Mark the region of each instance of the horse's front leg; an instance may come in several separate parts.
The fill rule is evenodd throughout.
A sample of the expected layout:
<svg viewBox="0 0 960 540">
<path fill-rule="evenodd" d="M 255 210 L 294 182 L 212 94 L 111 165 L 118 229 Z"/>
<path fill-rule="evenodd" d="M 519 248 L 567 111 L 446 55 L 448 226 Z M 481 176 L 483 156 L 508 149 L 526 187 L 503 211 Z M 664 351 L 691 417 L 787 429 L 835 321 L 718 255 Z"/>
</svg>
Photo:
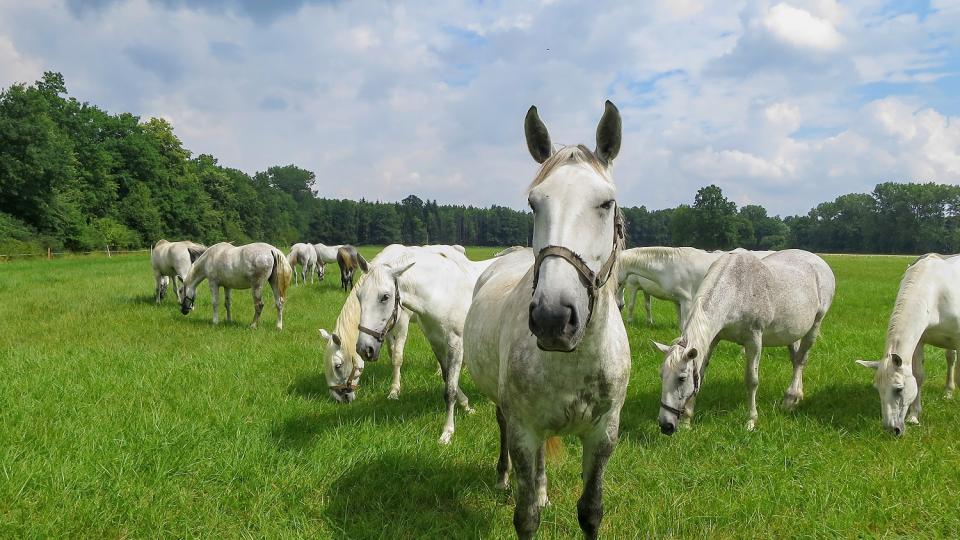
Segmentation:
<svg viewBox="0 0 960 540">
<path fill-rule="evenodd" d="M 583 444 L 582 475 L 584 485 L 582 494 L 577 504 L 578 516 L 578 521 L 586 539 L 591 540 L 596 539 L 603 515 L 602 492 L 605 467 L 617 444 L 618 424 L 618 413 L 611 413 L 611 420 L 605 429 L 595 431 L 582 439 Z"/>
<path fill-rule="evenodd" d="M 224 287 L 224 304 L 226 312 L 226 318 L 227 322 L 232 322 L 232 313 L 231 309 L 232 299 L 232 289 Z"/>
<path fill-rule="evenodd" d="M 396 323 L 387 336 L 387 345 L 390 353 L 393 370 L 393 378 L 388 395 L 388 399 L 399 399 L 401 387 L 401 370 L 404 358 L 404 350 L 409 328 L 410 314 L 402 310 Z"/>
<path fill-rule="evenodd" d="M 462 361 L 462 340 L 458 335 L 448 339 L 444 353 L 441 358 L 441 367 L 445 384 L 445 401 L 447 408 L 447 416 L 442 434 L 439 440 L 439 444 L 449 444 L 455 429 L 455 407 L 459 398 L 459 378 Z M 468 402 L 463 408 L 469 410 Z"/>
<path fill-rule="evenodd" d="M 750 340 L 744 344 L 744 350 L 746 358 L 745 381 L 748 392 L 748 420 L 746 424 L 746 429 L 751 432 L 755 429 L 758 416 L 756 401 L 756 395 L 759 382 L 759 375 L 758 370 L 762 347 L 762 334 L 759 332 L 755 332 Z"/>
<path fill-rule="evenodd" d="M 921 400 L 922 388 L 925 379 L 923 342 L 916 345 L 913 357 L 913 373 L 916 379 L 917 387 L 917 397 L 909 407 L 906 418 L 906 423 L 913 424 L 920 424 L 919 418 L 922 408 Z"/>
<path fill-rule="evenodd" d="M 515 420 L 508 420 L 509 434 L 507 438 L 509 443 L 509 452 L 517 482 L 516 505 L 513 520 L 517 536 L 521 540 L 533 539 L 539 527 L 541 507 L 539 503 L 537 484 L 538 455 L 542 449 L 543 443 L 534 436 L 521 428 Z"/>
<path fill-rule="evenodd" d="M 185 293 L 185 282 L 183 276 L 179 274 L 170 279 L 173 286 L 179 303 L 183 303 L 183 297 Z M 179 286 L 178 283 L 178 278 L 179 280 Z"/>
<path fill-rule="evenodd" d="M 960 370 L 957 366 L 957 350 L 945 350 L 945 356 L 947 365 L 946 382 L 944 398 L 948 400 L 953 398 L 957 373 Z"/>
<path fill-rule="evenodd" d="M 209 280 L 209 285 L 211 293 L 211 297 L 213 317 L 212 320 L 213 324 L 219 324 L 219 284 L 213 279 Z"/>
<path fill-rule="evenodd" d="M 155 280 L 156 284 L 155 291 L 155 301 L 158 305 L 162 302 L 164 295 L 166 287 L 166 277 L 156 272 L 155 273 Z"/>
<path fill-rule="evenodd" d="M 262 298 L 263 282 L 256 282 L 252 288 L 252 293 L 255 311 L 254 317 L 250 327 L 256 330 L 264 304 Z"/>
</svg>

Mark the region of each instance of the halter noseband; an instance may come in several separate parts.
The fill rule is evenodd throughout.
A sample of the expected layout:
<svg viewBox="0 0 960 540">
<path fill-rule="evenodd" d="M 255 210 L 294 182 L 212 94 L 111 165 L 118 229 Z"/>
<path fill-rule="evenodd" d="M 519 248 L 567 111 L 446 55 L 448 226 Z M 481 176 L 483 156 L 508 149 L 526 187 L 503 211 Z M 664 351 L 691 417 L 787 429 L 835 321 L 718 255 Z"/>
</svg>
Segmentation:
<svg viewBox="0 0 960 540">
<path fill-rule="evenodd" d="M 588 293 L 588 313 L 586 324 L 589 324 L 592 317 L 598 293 L 608 281 L 620 252 L 624 245 L 624 220 L 621 210 L 615 206 L 613 248 L 608 258 L 601 267 L 599 272 L 594 273 L 580 255 L 566 247 L 553 245 L 542 248 L 537 254 L 534 265 L 533 287 L 535 291 L 539 280 L 540 268 L 544 260 L 549 257 L 558 257 L 571 265 L 576 270 Z"/>
<path fill-rule="evenodd" d="M 694 398 L 699 393 L 701 382 L 700 369 L 695 366 L 694 365 L 693 374 L 694 389 L 690 396 L 687 397 L 680 409 L 675 408 L 666 404 L 662 400 L 660 403 L 661 408 L 676 415 L 679 419 L 684 413 L 683 409 L 685 409 L 690 400 Z"/>
<path fill-rule="evenodd" d="M 345 383 L 336 385 L 330 385 L 328 389 L 340 392 L 344 391 L 351 392 L 359 388 L 359 384 L 352 384 L 352 380 L 353 381 L 358 370 L 356 361 L 354 361 L 352 365 L 353 365 L 351 372 Z"/>
<path fill-rule="evenodd" d="M 401 306 L 398 281 L 394 278 L 395 294 L 395 301 L 392 313 L 385 324 L 382 330 L 376 331 L 361 325 L 357 326 L 359 331 L 373 337 L 378 343 L 382 344 L 387 334 L 394 326 L 398 319 Z M 370 359 L 370 361 L 376 361 L 376 359 Z"/>
</svg>

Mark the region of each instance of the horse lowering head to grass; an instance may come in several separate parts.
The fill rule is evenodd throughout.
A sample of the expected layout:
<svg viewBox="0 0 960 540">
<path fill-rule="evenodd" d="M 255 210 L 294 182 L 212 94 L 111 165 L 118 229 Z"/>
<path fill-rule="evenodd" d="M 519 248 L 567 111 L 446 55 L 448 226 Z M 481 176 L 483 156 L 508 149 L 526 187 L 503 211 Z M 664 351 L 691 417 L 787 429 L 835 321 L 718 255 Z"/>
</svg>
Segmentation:
<svg viewBox="0 0 960 540">
<path fill-rule="evenodd" d="M 959 368 L 957 364 L 957 350 L 960 346 L 960 257 L 944 257 L 937 254 L 926 254 L 908 267 L 902 279 L 888 326 L 883 358 L 875 361 L 857 360 L 858 364 L 875 370 L 874 385 L 880 395 L 883 428 L 898 436 L 903 435 L 906 424 L 919 424 L 921 411 L 921 389 L 925 378 L 924 365 L 924 343 L 945 349 L 947 365 L 945 398 L 952 399 Z"/>
<path fill-rule="evenodd" d="M 348 245 L 343 245 L 337 251 L 337 260 L 341 276 L 341 284 L 344 291 L 352 290 L 354 283 L 353 275 L 358 268 L 366 273 L 368 267 L 367 262 L 358 252 L 355 247 Z"/>
<path fill-rule="evenodd" d="M 155 300 L 159 304 L 165 295 L 169 282 L 173 282 L 178 302 L 182 300 L 182 284 L 193 263 L 207 248 L 203 245 L 189 241 L 170 242 L 162 238 L 153 247 L 151 251 L 151 261 L 156 283 L 155 294 Z M 181 285 L 176 284 L 178 278 Z"/>
<path fill-rule="evenodd" d="M 501 436 L 501 452 L 497 468 L 500 487 L 507 488 L 511 462 L 517 479 L 514 525 L 520 539 L 533 538 L 539 526 L 541 509 L 547 502 L 545 459 L 547 438 L 564 434 L 577 435 L 583 443 L 582 478 L 585 486 L 577 505 L 579 523 L 586 539 L 596 539 L 602 516 L 602 486 L 605 467 L 617 444 L 620 412 L 625 397 L 630 368 L 629 344 L 616 299 L 617 282 L 616 265 L 623 243 L 623 226 L 610 171 L 620 148 L 622 123 L 617 108 L 608 101 L 596 132 L 596 150 L 574 145 L 555 149 L 535 107 L 529 108 L 524 125 L 529 152 L 541 166 L 527 194 L 533 213 L 533 251 L 521 250 L 499 257 L 479 278 L 464 328 L 464 360 L 478 388 L 496 403 Z"/>
<path fill-rule="evenodd" d="M 181 303 L 181 311 L 185 315 L 192 311 L 196 296 L 196 287 L 205 279 L 209 281 L 213 311 L 213 324 L 219 324 L 219 288 L 224 287 L 227 320 L 231 322 L 231 297 L 232 289 L 252 289 L 255 311 L 251 327 L 256 328 L 263 308 L 262 291 L 265 283 L 269 282 L 273 292 L 278 315 L 276 326 L 279 331 L 283 328 L 283 309 L 286 291 L 290 283 L 292 270 L 283 253 L 273 246 L 263 243 L 254 243 L 236 247 L 229 243 L 223 242 L 211 247 L 197 259 L 185 280 L 184 294 Z"/>
<path fill-rule="evenodd" d="M 288 261 L 293 269 L 294 283 L 296 285 L 298 276 L 300 279 L 300 283 L 305 285 L 308 274 L 310 277 L 310 282 L 313 283 L 314 277 L 314 271 L 318 266 L 317 253 L 313 245 L 305 243 L 298 243 L 293 245 L 289 254 L 287 255 Z M 320 270 L 316 270 L 320 280 L 323 280 L 323 274 Z M 302 268 L 298 275 L 297 268 L 298 264 Z"/>
</svg>

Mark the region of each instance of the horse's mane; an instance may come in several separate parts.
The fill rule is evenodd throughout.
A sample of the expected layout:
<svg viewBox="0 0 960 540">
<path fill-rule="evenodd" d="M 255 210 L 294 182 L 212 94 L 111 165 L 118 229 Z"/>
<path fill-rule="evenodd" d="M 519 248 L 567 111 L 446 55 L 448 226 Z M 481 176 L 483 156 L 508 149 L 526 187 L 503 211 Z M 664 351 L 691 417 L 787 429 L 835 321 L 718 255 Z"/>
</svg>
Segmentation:
<svg viewBox="0 0 960 540">
<path fill-rule="evenodd" d="M 495 253 L 492 258 L 497 258 L 521 250 L 526 249 L 525 246 L 515 245 L 517 246 L 512 246 Z"/>
<path fill-rule="evenodd" d="M 926 265 L 920 265 L 923 261 L 944 260 L 939 256 L 933 257 L 927 254 L 914 261 L 907 269 L 901 282 L 900 286 L 890 318 L 887 331 L 888 338 L 898 333 L 901 328 L 911 323 L 918 308 L 925 309 L 926 305 L 920 298 L 914 298 L 913 291 L 921 283 Z"/>
<path fill-rule="evenodd" d="M 555 152 L 543 162 L 528 190 L 532 189 L 545 181 L 554 170 L 563 165 L 572 163 L 589 165 L 596 172 L 608 182 L 612 182 L 608 167 L 591 151 L 585 145 L 566 145 Z"/>
<path fill-rule="evenodd" d="M 369 274 L 362 274 L 348 295 L 340 312 L 335 323 L 334 333 L 340 338 L 341 342 L 340 348 L 351 354 L 355 352 L 359 334 L 358 328 L 360 319 L 360 303 L 356 291 L 361 285 Z"/>
</svg>

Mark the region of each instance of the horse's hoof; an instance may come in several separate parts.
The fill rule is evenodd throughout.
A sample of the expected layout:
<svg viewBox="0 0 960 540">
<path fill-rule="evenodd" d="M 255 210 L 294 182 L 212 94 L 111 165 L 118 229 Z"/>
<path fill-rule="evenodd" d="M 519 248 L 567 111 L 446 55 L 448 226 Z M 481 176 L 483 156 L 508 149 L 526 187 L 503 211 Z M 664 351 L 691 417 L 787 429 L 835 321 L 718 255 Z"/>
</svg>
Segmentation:
<svg viewBox="0 0 960 540">
<path fill-rule="evenodd" d="M 689 430 L 692 429 L 692 422 L 690 417 L 686 417 L 681 418 L 679 422 L 679 427 Z"/>
<path fill-rule="evenodd" d="M 258 328 L 257 324 L 253 323 L 248 327 L 251 329 L 256 329 Z"/>
<path fill-rule="evenodd" d="M 400 390 L 398 389 L 391 389 L 391 390 L 388 395 L 388 399 L 395 400 L 399 400 L 399 396 Z"/>
<path fill-rule="evenodd" d="M 450 444 L 453 433 L 454 432 L 444 432 L 440 437 L 438 442 L 442 445 L 448 445 Z"/>
<path fill-rule="evenodd" d="M 468 405 L 464 406 L 464 408 L 467 415 L 474 415 L 476 412 L 476 410 Z"/>
<path fill-rule="evenodd" d="M 509 479 L 508 477 L 500 480 L 499 480 L 495 486 L 495 489 L 504 491 L 508 491 L 510 488 Z"/>
<path fill-rule="evenodd" d="M 918 416 L 914 415 L 911 415 L 906 418 L 906 423 L 914 425 L 919 425 L 920 423 Z"/>
<path fill-rule="evenodd" d="M 954 394 L 952 390 L 946 390 L 943 396 L 943 399 L 948 400 L 952 400 L 953 398 L 953 394 Z"/>
<path fill-rule="evenodd" d="M 788 412 L 793 412 L 796 408 L 802 399 L 802 395 L 794 395 L 788 394 L 785 395 L 781 405 L 784 410 Z"/>
<path fill-rule="evenodd" d="M 544 495 L 538 496 L 538 500 L 537 503 L 540 508 L 544 508 L 551 505 L 548 497 L 547 497 L 545 493 Z"/>
<path fill-rule="evenodd" d="M 750 419 L 746 424 L 746 430 L 751 432 L 756 430 L 756 422 L 754 419 Z"/>
</svg>

